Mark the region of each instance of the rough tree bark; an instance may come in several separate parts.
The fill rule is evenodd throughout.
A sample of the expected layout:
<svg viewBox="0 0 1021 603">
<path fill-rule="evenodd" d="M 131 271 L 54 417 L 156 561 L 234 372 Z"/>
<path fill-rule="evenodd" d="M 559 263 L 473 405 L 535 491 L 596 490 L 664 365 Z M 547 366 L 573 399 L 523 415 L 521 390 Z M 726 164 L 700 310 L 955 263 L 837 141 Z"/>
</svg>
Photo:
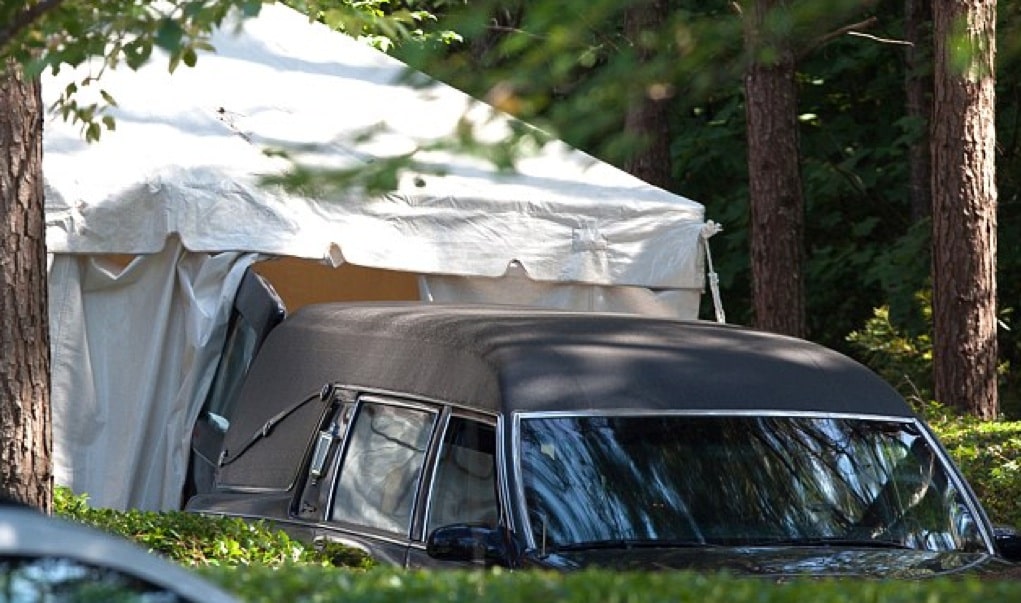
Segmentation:
<svg viewBox="0 0 1021 603">
<path fill-rule="evenodd" d="M 746 4 L 745 21 L 745 44 L 749 57 L 744 77 L 747 124 L 750 211 L 750 242 L 754 323 L 758 328 L 799 337 L 807 336 L 803 271 L 804 259 L 804 203 L 800 173 L 800 157 L 797 124 L 797 95 L 795 79 L 796 58 L 790 42 L 764 29 L 767 12 L 787 9 L 785 0 L 755 0 Z"/>
<path fill-rule="evenodd" d="M 670 133 L 668 125 L 667 92 L 664 86 L 653 83 L 644 87 L 629 104 L 625 122 L 625 130 L 641 141 L 641 145 L 625 164 L 625 170 L 643 180 L 659 187 L 669 189 L 673 183 L 670 152 Z M 644 0 L 630 5 L 625 12 L 625 35 L 635 48 L 638 61 L 645 62 L 652 58 L 654 47 L 643 42 L 643 32 L 651 31 L 663 23 L 667 14 L 667 0 Z"/>
<path fill-rule="evenodd" d="M 932 134 L 933 176 L 933 340 L 935 399 L 988 420 L 998 415 L 995 258 L 996 254 L 995 113 L 995 0 L 941 0 L 933 4 L 934 40 L 934 101 Z"/>
<path fill-rule="evenodd" d="M 27 80 L 14 62 L 0 63 L 0 152 L 8 160 L 0 163 L 0 307 L 0 464 L 0 494 L 50 512 L 52 498 L 51 435 L 49 384 L 49 345 L 44 228 L 44 199 L 42 173 L 42 103 L 39 82 Z"/>
</svg>

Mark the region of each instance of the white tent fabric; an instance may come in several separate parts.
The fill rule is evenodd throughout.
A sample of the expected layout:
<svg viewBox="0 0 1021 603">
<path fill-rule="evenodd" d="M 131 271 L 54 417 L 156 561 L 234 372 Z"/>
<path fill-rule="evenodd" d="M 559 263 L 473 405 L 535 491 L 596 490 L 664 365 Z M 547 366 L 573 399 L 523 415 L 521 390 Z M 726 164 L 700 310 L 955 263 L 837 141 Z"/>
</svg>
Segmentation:
<svg viewBox="0 0 1021 603">
<path fill-rule="evenodd" d="M 124 270 L 88 256 L 55 255 L 50 271 L 51 340 L 53 348 L 52 383 L 55 481 L 76 491 L 89 493 L 92 505 L 113 508 L 178 509 L 189 451 L 190 430 L 213 377 L 234 293 L 246 268 L 257 258 L 254 254 L 221 253 L 214 256 L 187 252 L 178 240 L 172 240 L 161 253 L 138 256 Z"/>
<path fill-rule="evenodd" d="M 235 286 L 244 268 L 258 255 L 287 256 L 419 273 L 425 299 L 526 303 L 583 309 L 605 309 L 695 318 L 705 278 L 703 254 L 704 212 L 701 204 L 657 188 L 557 141 L 521 160 L 513 173 L 502 173 L 477 158 L 429 147 L 468 121 L 488 140 L 504 135 L 511 120 L 447 85 L 410 86 L 404 64 L 281 5 L 265 5 L 259 16 L 213 33 L 214 53 L 202 53 L 195 68 L 181 67 L 171 75 L 160 56 L 138 71 L 109 70 L 80 93 L 80 104 L 101 87 L 116 97 L 116 128 L 95 145 L 84 142 L 79 127 L 54 116 L 45 123 L 46 234 L 51 260 L 55 466 L 57 481 L 89 495 L 95 505 L 117 508 L 174 509 L 187 462 L 188 429 L 207 390 Z M 354 191 L 338 198 L 296 194 L 260 185 L 260 176 L 289 167 L 283 159 L 264 153 L 267 146 L 300 149 L 303 162 L 352 167 L 413 150 L 419 171 L 403 171 L 396 191 L 372 197 Z M 52 103 L 68 83 L 99 72 L 96 64 L 43 79 L 44 100 Z M 121 274 L 100 267 L 95 255 L 144 253 Z"/>
<path fill-rule="evenodd" d="M 403 86 L 407 68 L 397 60 L 314 22 L 283 5 L 267 5 L 259 17 L 245 21 L 240 36 L 229 27 L 212 38 L 216 53 L 202 55 L 196 68 L 181 67 L 171 75 L 159 58 L 136 73 L 123 68 L 106 72 L 99 83 L 117 98 L 116 129 L 93 146 L 83 141 L 78 128 L 55 117 L 46 124 L 47 244 L 52 253 L 156 253 L 171 233 L 177 233 L 190 251 L 242 250 L 433 274 L 500 277 L 514 259 L 537 281 L 701 289 L 705 278 L 697 247 L 704 214 L 702 205 L 655 187 L 563 144 L 554 141 L 520 162 L 515 173 L 504 174 L 477 158 L 436 150 L 419 153 L 415 161 L 444 170 L 443 174 L 405 172 L 397 192 L 369 199 L 354 193 L 342 200 L 307 197 L 259 186 L 258 176 L 287 168 L 286 161 L 266 155 L 266 146 L 323 145 L 302 158 L 308 162 L 354 165 L 424 147 L 453 133 L 468 113 L 485 137 L 502 134 L 510 120 L 455 89 L 439 84 L 426 87 Z M 51 101 L 65 84 L 94 72 L 83 68 L 43 83 Z M 379 130 L 369 142 L 355 138 L 372 128 Z"/>
<path fill-rule="evenodd" d="M 654 290 L 642 287 L 593 285 L 564 283 L 555 285 L 535 281 L 517 264 L 510 266 L 505 277 L 495 279 L 455 276 L 421 275 L 418 280 L 422 299 L 437 302 L 496 303 L 590 311 L 623 312 L 670 318 L 677 318 L 677 308 L 697 308 L 700 301 L 700 291 L 693 289 L 674 289 Z"/>
</svg>

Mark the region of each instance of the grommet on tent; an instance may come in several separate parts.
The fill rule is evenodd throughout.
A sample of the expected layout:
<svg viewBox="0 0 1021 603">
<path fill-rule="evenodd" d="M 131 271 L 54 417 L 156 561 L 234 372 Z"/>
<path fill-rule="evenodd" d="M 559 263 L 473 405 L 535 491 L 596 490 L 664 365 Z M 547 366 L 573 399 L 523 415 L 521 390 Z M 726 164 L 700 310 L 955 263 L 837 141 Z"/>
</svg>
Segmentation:
<svg viewBox="0 0 1021 603">
<path fill-rule="evenodd" d="M 716 320 L 719 323 L 726 323 L 725 313 L 723 309 L 719 287 L 719 279 L 718 275 L 715 271 L 712 260 L 708 239 L 723 230 L 722 225 L 710 220 L 703 225 L 700 234 L 705 249 L 707 264 L 707 277 L 713 301 Z"/>
</svg>

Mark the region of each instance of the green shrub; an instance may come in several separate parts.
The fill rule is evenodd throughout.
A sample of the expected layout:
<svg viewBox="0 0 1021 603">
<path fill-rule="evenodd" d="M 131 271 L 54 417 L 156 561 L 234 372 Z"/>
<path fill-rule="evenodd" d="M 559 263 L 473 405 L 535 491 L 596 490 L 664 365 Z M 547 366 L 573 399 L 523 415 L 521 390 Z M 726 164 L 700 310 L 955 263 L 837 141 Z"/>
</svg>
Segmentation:
<svg viewBox="0 0 1021 603">
<path fill-rule="evenodd" d="M 214 565 L 233 566 L 255 564 L 274 566 L 290 563 L 298 563 L 367 568 L 373 563 L 362 551 L 334 543 L 328 543 L 321 547 L 309 547 L 291 538 L 285 531 L 273 529 L 267 522 L 247 522 L 238 518 L 209 517 L 182 511 L 160 512 L 130 510 L 122 511 L 89 507 L 87 494 L 75 495 L 68 488 L 57 487 L 54 494 L 54 509 L 56 514 L 129 538 L 149 550 L 185 565 L 193 566 Z"/>
<path fill-rule="evenodd" d="M 946 413 L 935 417 L 931 412 L 928 421 L 960 468 L 987 510 L 993 523 L 1021 528 L 1021 453 L 1021 421 L 981 421 L 975 418 L 956 416 Z"/>
<path fill-rule="evenodd" d="M 358 573 L 305 566 L 276 570 L 256 565 L 234 569 L 210 568 L 201 571 L 204 576 L 231 590 L 248 603 L 322 603 L 340 601 L 363 603 L 477 603 L 483 601 L 498 603 L 532 603 L 545 602 L 570 603 L 789 603 L 809 601 L 815 603 L 981 603 L 1021 601 L 1021 581 L 982 581 L 976 577 L 954 580 L 944 578 L 916 581 L 845 580 L 827 579 L 822 580 L 798 579 L 778 584 L 764 579 L 677 572 L 630 573 L 589 570 L 573 573 L 485 571 L 406 571 L 381 567 Z"/>
<path fill-rule="evenodd" d="M 932 343 L 928 334 L 913 336 L 891 323 L 889 306 L 882 306 L 873 310 L 873 315 L 865 324 L 861 330 L 850 333 L 846 338 L 858 352 L 863 362 L 893 386 L 908 400 L 917 407 L 932 399 Z M 931 307 L 923 298 L 919 297 L 926 322 L 931 325 Z"/>
<path fill-rule="evenodd" d="M 861 329 L 852 332 L 846 337 L 856 356 L 895 388 L 913 405 L 921 411 L 934 397 L 933 379 L 932 322 L 931 292 L 923 291 L 915 295 L 917 315 L 915 322 L 919 323 L 921 332 L 913 332 L 892 319 L 889 305 L 874 308 L 872 317 L 866 321 Z M 1012 345 L 1008 340 L 1000 344 L 1000 359 L 997 366 L 998 378 L 999 411 L 1002 418 L 1021 419 L 1021 373 L 1011 370 L 1010 358 L 1017 356 L 1017 350 L 1003 345 Z M 1000 312 L 1000 324 L 1005 325 L 1014 311 L 1010 308 L 1002 308 Z"/>
</svg>

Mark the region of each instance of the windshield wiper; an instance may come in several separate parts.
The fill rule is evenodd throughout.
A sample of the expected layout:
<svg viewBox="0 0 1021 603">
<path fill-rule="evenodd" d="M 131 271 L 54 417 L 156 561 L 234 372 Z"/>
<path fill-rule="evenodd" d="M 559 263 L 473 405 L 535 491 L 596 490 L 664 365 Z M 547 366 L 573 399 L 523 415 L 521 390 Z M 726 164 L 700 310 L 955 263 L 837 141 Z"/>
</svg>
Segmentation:
<svg viewBox="0 0 1021 603">
<path fill-rule="evenodd" d="M 761 546 L 765 547 L 778 546 L 803 546 L 810 547 L 814 546 L 833 547 L 860 548 L 907 549 L 913 548 L 899 542 L 886 540 L 860 539 L 841 537 L 807 537 L 805 538 L 775 539 L 768 539 L 746 542 L 741 546 Z"/>
<path fill-rule="evenodd" d="M 720 545 L 700 540 L 639 539 L 608 539 L 602 540 L 561 544 L 551 548 L 552 552 L 593 550 L 602 549 L 621 549 L 625 550 L 639 548 L 712 548 Z"/>
</svg>

